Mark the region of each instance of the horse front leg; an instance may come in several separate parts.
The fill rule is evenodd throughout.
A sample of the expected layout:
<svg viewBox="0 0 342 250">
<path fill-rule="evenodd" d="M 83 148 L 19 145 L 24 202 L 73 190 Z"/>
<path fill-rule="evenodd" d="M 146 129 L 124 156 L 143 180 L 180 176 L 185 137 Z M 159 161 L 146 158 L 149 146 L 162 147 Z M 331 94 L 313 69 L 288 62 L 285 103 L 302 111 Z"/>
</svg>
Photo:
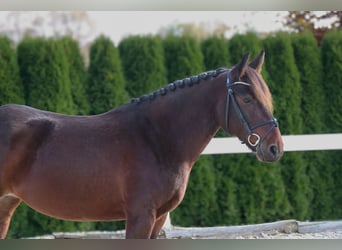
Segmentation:
<svg viewBox="0 0 342 250">
<path fill-rule="evenodd" d="M 140 209 L 127 215 L 126 224 L 126 239 L 148 239 L 151 237 L 152 231 L 156 221 L 156 212 L 153 210 L 146 210 Z"/>
</svg>

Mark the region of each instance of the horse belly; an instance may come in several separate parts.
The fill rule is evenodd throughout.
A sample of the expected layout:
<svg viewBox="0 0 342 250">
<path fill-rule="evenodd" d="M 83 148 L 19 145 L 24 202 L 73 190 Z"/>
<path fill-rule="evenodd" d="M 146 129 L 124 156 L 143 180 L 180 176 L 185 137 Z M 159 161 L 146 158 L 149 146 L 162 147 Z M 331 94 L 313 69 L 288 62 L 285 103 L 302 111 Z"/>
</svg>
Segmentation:
<svg viewBox="0 0 342 250">
<path fill-rule="evenodd" d="M 62 219 L 82 221 L 107 220 L 113 220 L 124 219 L 125 216 L 123 204 L 123 197 L 121 189 L 119 188 L 120 180 L 109 173 L 101 175 L 92 175 L 93 171 L 88 171 L 82 172 L 75 170 L 69 170 L 62 167 L 57 171 L 52 169 L 48 170 L 32 171 L 26 179 L 21 182 L 16 191 L 23 200 L 32 208 L 44 214 L 54 217 Z"/>
</svg>

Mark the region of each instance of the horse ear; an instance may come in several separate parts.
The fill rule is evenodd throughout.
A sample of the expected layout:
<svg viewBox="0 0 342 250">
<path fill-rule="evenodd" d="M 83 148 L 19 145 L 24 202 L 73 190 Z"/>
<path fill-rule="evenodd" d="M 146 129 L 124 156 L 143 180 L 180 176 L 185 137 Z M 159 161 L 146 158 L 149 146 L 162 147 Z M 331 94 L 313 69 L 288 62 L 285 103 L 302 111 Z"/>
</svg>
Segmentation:
<svg viewBox="0 0 342 250">
<path fill-rule="evenodd" d="M 240 62 L 234 67 L 234 70 L 238 71 L 236 73 L 239 79 L 245 74 L 248 67 L 248 62 L 250 54 L 250 52 L 247 52 L 242 58 Z"/>
<path fill-rule="evenodd" d="M 248 65 L 253 68 L 259 73 L 261 72 L 262 67 L 264 60 L 265 56 L 265 52 L 263 49 L 258 56 Z"/>
</svg>

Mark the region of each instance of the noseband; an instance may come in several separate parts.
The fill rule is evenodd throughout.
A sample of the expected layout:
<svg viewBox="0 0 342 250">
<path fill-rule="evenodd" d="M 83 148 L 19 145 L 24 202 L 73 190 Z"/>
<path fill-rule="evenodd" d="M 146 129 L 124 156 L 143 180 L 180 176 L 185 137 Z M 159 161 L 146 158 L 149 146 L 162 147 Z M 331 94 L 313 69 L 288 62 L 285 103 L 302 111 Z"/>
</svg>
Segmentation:
<svg viewBox="0 0 342 250">
<path fill-rule="evenodd" d="M 264 140 L 270 133 L 274 128 L 279 126 L 277 119 L 273 118 L 269 120 L 258 123 L 252 126 L 250 126 L 245 117 L 237 101 L 232 87 L 236 85 L 241 85 L 250 86 L 249 83 L 239 81 L 231 83 L 230 80 L 230 69 L 227 73 L 227 77 L 226 86 L 228 91 L 227 95 L 226 106 L 226 120 L 225 118 L 227 132 L 229 129 L 229 119 L 230 101 L 233 105 L 234 110 L 237 114 L 240 121 L 243 125 L 248 135 L 247 140 L 248 144 L 252 147 L 256 147 L 264 141 Z M 268 130 L 262 137 L 253 131 L 257 128 L 264 126 L 269 124 L 272 126 Z M 245 143 L 245 137 L 244 135 L 242 143 Z"/>
</svg>

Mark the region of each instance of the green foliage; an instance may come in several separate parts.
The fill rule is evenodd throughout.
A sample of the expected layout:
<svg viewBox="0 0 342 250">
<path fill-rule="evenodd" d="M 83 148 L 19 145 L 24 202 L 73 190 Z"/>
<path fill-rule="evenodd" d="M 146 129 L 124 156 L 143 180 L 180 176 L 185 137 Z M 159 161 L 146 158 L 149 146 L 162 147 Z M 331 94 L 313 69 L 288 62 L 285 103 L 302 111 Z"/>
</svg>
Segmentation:
<svg viewBox="0 0 342 250">
<path fill-rule="evenodd" d="M 250 52 L 251 54 L 251 59 L 254 55 L 254 57 L 258 55 L 262 49 L 262 43 L 255 33 L 249 32 L 250 33 L 242 34 L 235 34 L 229 41 L 228 45 L 231 57 L 232 62 L 234 63 L 238 63 L 241 59 L 241 58 L 245 53 Z"/>
<path fill-rule="evenodd" d="M 324 81 L 323 83 L 325 94 L 328 97 L 325 108 L 326 111 L 325 114 L 327 132 L 332 133 L 337 132 L 341 132 L 342 124 L 342 88 L 337 84 L 342 82 L 342 31 L 331 31 L 323 38 L 322 43 L 322 58 L 324 77 L 323 76 Z"/>
<path fill-rule="evenodd" d="M 312 33 L 306 31 L 302 33 L 292 35 L 292 43 L 294 52 L 295 62 L 299 73 L 302 90 L 301 106 L 300 107 L 303 114 L 306 114 L 302 117 L 303 125 L 303 133 L 319 133 L 323 132 L 324 123 L 323 122 L 325 97 L 324 99 L 322 80 L 322 66 L 320 54 L 320 50 Z"/>
<path fill-rule="evenodd" d="M 60 43 L 52 39 L 36 38 L 26 38 L 18 45 L 18 61 L 20 68 L 20 75 L 24 85 L 26 101 L 27 105 L 41 109 L 68 114 L 72 114 L 75 112 L 71 92 L 67 60 L 66 56 L 63 52 L 63 48 Z"/>
<path fill-rule="evenodd" d="M 128 95 L 125 89 L 125 83 L 118 51 L 110 39 L 103 36 L 98 37 L 90 49 L 90 64 L 88 69 L 87 86 L 87 93 L 90 104 L 91 102 L 90 114 L 98 114 L 109 110 L 128 101 Z"/>
<path fill-rule="evenodd" d="M 205 39 L 201 44 L 204 61 L 205 69 L 208 70 L 212 70 L 221 67 L 229 67 L 230 62 L 229 60 L 230 58 L 227 46 L 227 42 L 224 38 L 214 37 L 210 37 L 206 39 Z"/>
<path fill-rule="evenodd" d="M 159 37 L 151 36 L 130 36 L 129 38 L 123 39 L 119 45 L 119 49 L 125 77 L 126 81 L 126 87 L 131 97 L 138 97 L 144 94 L 146 94 L 163 86 L 167 83 L 166 72 L 164 64 L 164 53 L 161 39 Z"/>
<path fill-rule="evenodd" d="M 177 225 L 192 226 L 212 226 L 216 224 L 217 219 L 215 218 L 217 213 L 217 203 L 215 195 L 216 192 L 215 179 L 214 173 L 211 167 L 211 161 L 210 157 L 206 156 L 201 156 L 199 160 L 195 164 L 190 175 L 189 182 L 184 199 L 178 208 L 171 214 L 171 221 Z"/>
<path fill-rule="evenodd" d="M 201 45 L 204 61 L 205 70 L 211 70 L 216 69 L 220 67 L 230 67 L 230 63 L 229 59 L 230 57 L 229 52 L 227 47 L 227 43 L 226 39 L 213 36 L 215 37 L 210 37 L 202 41 Z M 221 128 L 215 136 L 216 137 L 226 137 L 227 133 L 222 129 Z"/>
<path fill-rule="evenodd" d="M 281 129 L 283 134 L 300 134 L 302 131 L 302 124 L 301 101 L 302 91 L 300 83 L 300 77 L 295 63 L 294 54 L 290 38 L 286 33 L 277 33 L 277 35 L 268 37 L 264 41 L 264 45 L 267 52 L 267 56 L 266 65 L 270 79 L 269 79 L 268 84 L 272 90 L 272 93 L 275 97 L 275 117 L 277 117 L 280 123 Z"/>
<path fill-rule="evenodd" d="M 89 113 L 89 105 L 85 90 L 85 80 L 86 74 L 85 67 L 82 55 L 81 55 L 79 46 L 77 41 L 74 40 L 70 37 L 64 37 L 56 41 L 62 44 L 63 50 L 67 60 L 67 68 L 69 73 L 69 77 L 71 88 L 72 99 L 73 99 L 75 113 L 81 115 L 85 115 Z"/>
<path fill-rule="evenodd" d="M 232 63 L 236 64 L 240 61 L 242 57 L 245 53 L 249 52 L 251 53 L 250 58 L 252 59 L 258 55 L 263 49 L 263 45 L 261 40 L 255 33 L 249 32 L 245 34 L 237 34 L 235 35 L 229 40 L 228 45 Z M 267 82 L 268 78 L 267 72 L 266 65 L 263 65 L 262 75 L 265 81 Z M 267 57 L 268 52 L 267 50 L 266 55 Z"/>
<path fill-rule="evenodd" d="M 216 193 L 218 209 L 217 217 L 217 225 L 236 225 L 241 224 L 240 212 L 238 198 L 239 188 L 234 178 L 234 175 L 237 169 L 233 166 L 229 165 L 236 160 L 236 156 L 232 155 L 216 155 L 212 157 L 212 164 L 213 164 L 216 181 Z"/>
<path fill-rule="evenodd" d="M 168 73 L 168 81 L 171 82 L 178 79 L 182 79 L 189 76 L 193 75 L 198 74 L 204 71 L 203 55 L 200 46 L 199 42 L 192 37 L 184 35 L 180 37 L 171 35 L 164 39 L 164 43 L 165 63 Z"/>
<path fill-rule="evenodd" d="M 19 69 L 18 65 L 15 51 L 12 43 L 8 38 L 0 36 L 0 105 L 10 103 L 24 104 L 25 102 L 24 97 L 24 93 L 22 83 L 19 74 Z"/>
</svg>

